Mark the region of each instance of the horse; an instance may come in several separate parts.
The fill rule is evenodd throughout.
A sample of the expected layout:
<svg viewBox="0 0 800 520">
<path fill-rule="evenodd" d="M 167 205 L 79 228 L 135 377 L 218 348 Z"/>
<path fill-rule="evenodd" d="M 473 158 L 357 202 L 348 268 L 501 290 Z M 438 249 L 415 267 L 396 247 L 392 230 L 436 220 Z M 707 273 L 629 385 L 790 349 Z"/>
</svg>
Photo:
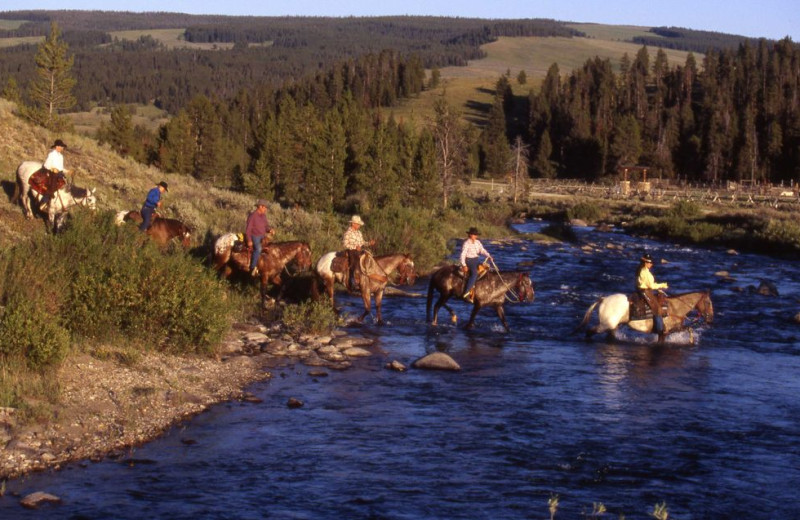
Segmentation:
<svg viewBox="0 0 800 520">
<path fill-rule="evenodd" d="M 149 228 L 145 231 L 159 246 L 164 247 L 174 238 L 180 238 L 181 244 L 185 250 L 191 246 L 191 231 L 189 227 L 179 220 L 170 218 L 165 218 L 155 215 Z M 115 217 L 115 224 L 121 225 L 128 221 L 136 223 L 142 223 L 141 213 L 138 211 L 118 211 Z"/>
<path fill-rule="evenodd" d="M 575 331 L 585 328 L 591 317 L 593 310 L 597 307 L 599 324 L 586 331 L 587 339 L 598 333 L 607 332 L 609 338 L 613 340 L 618 326 L 624 324 L 636 331 L 647 333 L 651 331 L 653 326 L 653 319 L 630 320 L 630 302 L 627 295 L 618 293 L 597 299 L 589 308 Z M 666 335 L 683 330 L 689 327 L 685 323 L 687 317 L 692 311 L 696 311 L 705 324 L 711 324 L 713 320 L 713 306 L 709 291 L 698 291 L 679 294 L 667 297 L 668 315 L 664 317 L 664 330 L 658 334 L 658 343 L 663 345 Z"/>
<path fill-rule="evenodd" d="M 407 254 L 397 254 L 376 256 L 362 255 L 361 264 L 355 275 L 359 277 L 361 295 L 365 310 L 357 321 L 362 321 L 371 311 L 371 297 L 375 296 L 376 316 L 376 323 L 383 324 L 382 315 L 382 299 L 385 288 L 388 283 L 413 285 L 416 280 L 416 276 L 413 259 Z M 316 270 L 322 280 L 324 289 L 334 307 L 334 286 L 335 282 L 344 283 L 344 273 L 332 272 L 331 264 L 337 252 L 329 252 L 322 256 L 316 264 Z"/>
<path fill-rule="evenodd" d="M 97 201 L 94 188 L 88 189 L 71 186 L 60 188 L 55 192 L 47 203 L 48 223 L 51 229 L 55 229 L 56 214 L 63 214 L 72 206 L 84 206 L 95 211 Z M 43 196 L 31 189 L 29 182 L 31 176 L 43 167 L 41 163 L 34 161 L 24 161 L 17 167 L 15 191 L 12 202 L 20 200 L 25 216 L 29 219 L 33 218 L 33 212 L 31 206 L 31 197 L 37 202 L 37 209 L 42 212 Z"/>
<path fill-rule="evenodd" d="M 281 298 L 283 290 L 282 273 L 292 274 L 288 269 L 288 264 L 294 264 L 299 271 L 306 271 L 310 269 L 312 263 L 311 249 L 307 242 L 297 241 L 269 242 L 271 235 L 267 235 L 262 240 L 262 251 L 257 262 L 258 274 L 260 281 L 260 290 L 262 306 L 267 303 L 269 284 L 281 286 L 276 301 Z M 222 278 L 227 278 L 235 271 L 243 272 L 249 276 L 250 250 L 246 248 L 237 251 L 234 247 L 237 240 L 237 233 L 228 233 L 221 236 L 216 240 L 212 258 L 212 265 Z"/>
<path fill-rule="evenodd" d="M 494 308 L 506 331 L 510 330 L 505 317 L 504 305 L 505 301 L 532 302 L 535 296 L 533 283 L 528 272 L 489 272 L 476 282 L 473 300 L 473 307 L 466 328 L 471 329 L 474 324 L 475 318 L 481 308 L 489 306 Z M 460 267 L 456 265 L 447 265 L 440 268 L 433 273 L 429 282 L 426 306 L 426 320 L 436 327 L 438 323 L 438 313 L 442 306 L 450 312 L 452 322 L 457 323 L 457 317 L 455 313 L 446 303 L 451 297 L 461 298 L 466 278 L 459 273 Z M 431 304 L 433 299 L 434 291 L 438 291 L 440 295 L 433 308 L 433 315 L 431 320 Z M 508 298 L 508 294 L 512 294 L 512 298 Z"/>
</svg>

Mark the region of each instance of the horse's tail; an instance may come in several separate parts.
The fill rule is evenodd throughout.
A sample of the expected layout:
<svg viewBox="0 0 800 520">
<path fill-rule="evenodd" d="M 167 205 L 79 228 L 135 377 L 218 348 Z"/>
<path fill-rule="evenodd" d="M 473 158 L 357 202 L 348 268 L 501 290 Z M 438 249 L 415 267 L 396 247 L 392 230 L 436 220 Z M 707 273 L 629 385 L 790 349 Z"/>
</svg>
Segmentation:
<svg viewBox="0 0 800 520">
<path fill-rule="evenodd" d="M 428 286 L 427 298 L 426 303 L 426 322 L 431 322 L 431 306 L 433 298 L 434 288 L 435 290 L 434 283 L 434 276 L 431 276 Z"/>
<path fill-rule="evenodd" d="M 574 334 L 585 328 L 588 323 L 595 308 L 603 301 L 603 296 L 594 302 L 588 309 L 585 314 L 580 324 L 573 330 L 572 334 Z"/>
</svg>

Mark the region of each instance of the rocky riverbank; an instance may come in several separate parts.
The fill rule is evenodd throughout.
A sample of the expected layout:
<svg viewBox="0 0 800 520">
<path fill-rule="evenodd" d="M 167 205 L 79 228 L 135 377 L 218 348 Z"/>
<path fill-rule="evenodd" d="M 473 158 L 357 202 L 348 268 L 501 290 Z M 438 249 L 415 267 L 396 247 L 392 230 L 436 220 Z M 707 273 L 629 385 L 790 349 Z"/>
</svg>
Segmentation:
<svg viewBox="0 0 800 520">
<path fill-rule="evenodd" d="M 308 366 L 335 369 L 347 369 L 354 358 L 371 355 L 364 347 L 372 344 L 371 340 L 349 337 L 338 331 L 330 336 L 294 338 L 282 333 L 279 325 L 271 328 L 256 324 L 237 324 L 217 351 L 216 359 L 148 353 L 130 364 L 111 359 L 100 359 L 83 354 L 70 357 L 56 373 L 60 394 L 56 404 L 39 404 L 48 410 L 49 419 L 35 424 L 20 424 L 13 409 L 0 409 L 0 445 L 5 446 L 0 455 L 0 480 L 14 479 L 31 472 L 60 467 L 66 463 L 82 460 L 99 460 L 108 455 L 123 455 L 126 450 L 158 437 L 172 426 L 222 401 L 248 398 L 245 388 L 251 383 L 271 377 L 269 369 L 298 361 Z"/>
</svg>

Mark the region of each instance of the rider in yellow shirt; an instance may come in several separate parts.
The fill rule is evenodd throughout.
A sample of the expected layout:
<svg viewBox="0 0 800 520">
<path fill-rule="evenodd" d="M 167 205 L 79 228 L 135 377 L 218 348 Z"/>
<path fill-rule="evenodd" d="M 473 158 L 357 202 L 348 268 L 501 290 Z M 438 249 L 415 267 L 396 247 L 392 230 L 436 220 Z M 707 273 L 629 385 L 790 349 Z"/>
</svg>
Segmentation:
<svg viewBox="0 0 800 520">
<path fill-rule="evenodd" d="M 668 283 L 656 283 L 653 275 L 650 270 L 653 264 L 653 260 L 650 254 L 644 254 L 641 258 L 637 273 L 636 289 L 643 297 L 647 302 L 653 313 L 654 331 L 660 333 L 664 331 L 664 324 L 656 295 L 653 291 L 668 288 Z"/>
</svg>

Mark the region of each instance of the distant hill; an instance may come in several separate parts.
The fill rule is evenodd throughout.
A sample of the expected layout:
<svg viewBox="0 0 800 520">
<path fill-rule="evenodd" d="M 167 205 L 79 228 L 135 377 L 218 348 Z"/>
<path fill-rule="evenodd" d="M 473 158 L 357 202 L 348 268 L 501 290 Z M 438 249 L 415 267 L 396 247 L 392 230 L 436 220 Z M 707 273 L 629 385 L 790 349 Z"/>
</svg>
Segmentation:
<svg viewBox="0 0 800 520">
<path fill-rule="evenodd" d="M 586 59 L 615 53 L 606 46 L 626 42 L 635 45 L 647 38 L 647 45 L 696 50 L 708 33 L 688 30 L 660 30 L 589 24 L 572 24 L 542 19 L 496 20 L 413 16 L 328 18 L 318 17 L 258 17 L 64 10 L 60 11 L 0 11 L 0 87 L 13 75 L 19 85 L 26 85 L 34 75 L 33 58 L 37 42 L 49 32 L 50 22 L 57 22 L 81 72 L 75 91 L 79 111 L 87 111 L 98 104 L 120 103 L 153 104 L 174 114 L 198 93 L 230 98 L 243 88 L 257 85 L 274 87 L 324 71 L 335 63 L 388 49 L 419 56 L 425 68 L 470 66 L 487 53 L 482 46 L 508 38 L 558 38 L 531 50 L 538 53 L 548 46 L 567 46 L 566 50 L 543 53 L 539 68 L 526 71 L 533 78 L 542 67 L 546 70 L 548 57 L 570 59 L 560 67 L 565 71 Z M 731 35 L 710 41 L 715 45 L 735 46 L 745 38 Z M 564 41 L 574 39 L 576 47 Z"/>
</svg>

